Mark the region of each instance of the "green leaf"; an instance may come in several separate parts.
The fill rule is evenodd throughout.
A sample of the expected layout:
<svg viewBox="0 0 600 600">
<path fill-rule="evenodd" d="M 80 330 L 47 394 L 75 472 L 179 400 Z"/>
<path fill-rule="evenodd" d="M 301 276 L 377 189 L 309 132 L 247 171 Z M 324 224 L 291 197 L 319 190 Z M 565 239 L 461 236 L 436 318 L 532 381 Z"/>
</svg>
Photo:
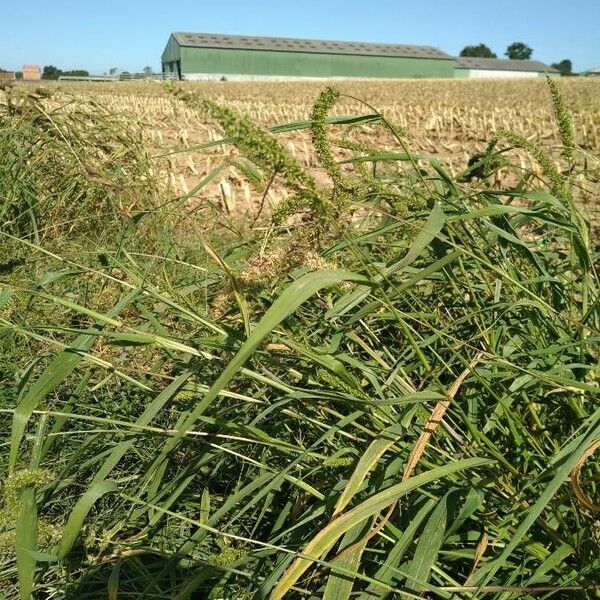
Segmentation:
<svg viewBox="0 0 600 600">
<path fill-rule="evenodd" d="M 36 491 L 32 484 L 19 491 L 19 504 L 15 540 L 15 548 L 19 588 L 21 600 L 29 600 L 33 590 L 37 559 L 38 529 L 37 514 Z M 30 462 L 30 469 L 33 470 L 39 467 L 43 445 L 46 417 L 41 417 L 38 425 Z"/>
<path fill-rule="evenodd" d="M 19 517 L 17 523 L 15 546 L 19 587 L 21 600 L 30 600 L 33 588 L 36 560 L 38 526 L 37 525 L 37 507 L 35 497 L 35 490 L 33 486 L 29 486 L 20 492 L 19 499 Z"/>
<path fill-rule="evenodd" d="M 63 535 L 57 551 L 58 558 L 64 558 L 68 553 L 77 539 L 87 515 L 96 501 L 101 497 L 108 493 L 119 490 L 116 482 L 103 480 L 98 482 L 90 484 L 73 509 L 63 529 Z"/>
<path fill-rule="evenodd" d="M 363 524 L 359 524 L 347 532 L 341 540 L 340 547 L 342 554 L 341 558 L 336 558 L 332 562 L 335 566 L 348 572 L 357 571 L 360 566 L 360 562 L 367 543 L 369 539 L 365 539 L 370 527 Z M 323 596 L 323 600 L 348 600 L 351 596 L 354 585 L 354 578 L 344 574 L 332 572 L 329 576 Z M 346 548 L 348 548 L 354 544 L 358 545 L 350 551 L 344 552 Z M 359 544 L 356 544 L 362 539 L 365 540 Z"/>
<path fill-rule="evenodd" d="M 366 124 L 378 122 L 382 119 L 379 114 L 369 114 L 365 115 L 334 116 L 326 118 L 326 123 L 334 125 L 345 125 Z M 191 146 L 180 149 L 170 151 L 160 156 L 166 156 L 177 153 L 195 151 L 214 147 L 234 142 L 232 138 L 224 138 L 217 140 Z M 272 133 L 284 133 L 308 129 L 312 126 L 313 120 L 304 120 L 275 126 L 268 129 Z"/>
<path fill-rule="evenodd" d="M 547 578 L 546 574 L 550 571 L 560 566 L 564 566 L 566 558 L 575 553 L 575 549 L 569 544 L 564 543 L 546 558 L 535 571 L 525 585 L 530 586 L 546 582 Z M 576 574 L 574 571 L 572 577 L 576 578 Z"/>
<path fill-rule="evenodd" d="M 363 482 L 370 470 L 374 468 L 379 460 L 390 447 L 395 444 L 398 439 L 402 435 L 403 429 L 400 425 L 394 424 L 383 431 L 370 445 L 361 457 L 353 473 L 340 496 L 334 509 L 333 517 L 342 512 L 359 490 Z"/>
<path fill-rule="evenodd" d="M 4 306 L 11 300 L 13 291 L 12 288 L 8 287 L 3 287 L 5 288 L 0 289 L 0 309 Z"/>
<path fill-rule="evenodd" d="M 119 582 L 120 576 L 121 562 L 117 562 L 113 567 L 110 574 L 107 584 L 108 600 L 118 600 L 118 595 Z"/>
<path fill-rule="evenodd" d="M 407 580 L 407 586 L 417 592 L 421 592 L 425 589 L 424 585 L 428 582 L 431 570 L 436 561 L 437 555 L 442 545 L 445 536 L 448 512 L 447 502 L 448 498 L 447 493 L 438 503 L 427 522 L 423 532 L 418 542 L 413 559 L 409 564 L 406 570 Z"/>
<path fill-rule="evenodd" d="M 373 283 L 378 284 L 387 278 L 411 265 L 441 232 L 445 224 L 445 215 L 440 205 L 436 203 L 430 213 L 422 229 L 411 244 L 406 254 L 403 258 L 384 270 L 382 274 L 373 278 Z M 327 318 L 337 317 L 341 316 L 347 312 L 353 307 L 367 297 L 369 290 L 363 287 L 359 287 L 358 289 L 341 298 L 327 314 Z"/>
<path fill-rule="evenodd" d="M 412 515 L 405 529 L 400 536 L 395 542 L 385 561 L 375 574 L 373 578 L 385 584 L 390 585 L 401 578 L 398 568 L 408 548 L 412 543 L 421 525 L 427 516 L 429 515 L 435 504 L 433 499 L 428 499 L 419 509 L 417 513 Z M 373 584 L 371 584 L 365 593 L 360 596 L 358 600 L 378 600 L 381 595 L 381 588 Z"/>
</svg>

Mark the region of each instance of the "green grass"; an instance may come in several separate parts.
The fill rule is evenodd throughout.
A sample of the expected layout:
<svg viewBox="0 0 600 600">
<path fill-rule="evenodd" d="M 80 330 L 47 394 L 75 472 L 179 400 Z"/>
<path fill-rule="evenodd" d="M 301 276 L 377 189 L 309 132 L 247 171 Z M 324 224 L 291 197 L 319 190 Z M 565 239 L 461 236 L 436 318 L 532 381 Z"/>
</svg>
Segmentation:
<svg viewBox="0 0 600 600">
<path fill-rule="evenodd" d="M 355 116 L 329 123 L 326 113 L 339 96 L 326 90 L 313 111 L 313 139 L 332 184 L 319 184 L 285 153 L 274 137 L 229 111 L 185 93 L 181 98 L 217 121 L 246 157 L 253 184 L 263 189 L 275 178 L 289 187 L 292 200 L 261 219 L 241 240 L 229 243 L 219 231 L 207 234 L 201 249 L 162 240 L 157 223 L 175 235 L 171 208 L 158 207 L 129 219 L 115 210 L 106 237 L 93 244 L 87 234 L 54 227 L 60 206 L 78 214 L 66 193 L 46 197 L 47 207 L 35 213 L 12 180 L 3 180 L 4 215 L 12 214 L 1 234 L 12 254 L 0 276 L 0 416 L 4 424 L 0 589 L 6 598 L 212 599 L 269 598 L 344 599 L 421 598 L 597 598 L 600 534 L 597 511 L 600 471 L 593 457 L 580 461 L 600 436 L 598 369 L 599 318 L 595 252 L 586 223 L 578 211 L 574 177 L 587 175 L 569 138 L 564 108 L 557 108 L 565 138 L 567 165 L 509 133 L 490 146 L 494 164 L 510 165 L 512 146 L 525 147 L 544 165 L 547 182 L 521 176 L 513 189 L 494 189 L 488 177 L 476 183 L 451 177 L 441 162 L 412 153 L 405 135 L 369 106 L 367 120 L 387 130 L 398 149 L 390 153 L 341 141 L 353 156 L 339 164 L 334 159 L 335 133 L 358 122 Z M 12 148 L 11 128 L 28 126 L 23 114 L 3 116 L 3 144 Z M 85 163 L 98 131 L 91 125 L 77 156 Z M 133 191 L 126 185 L 108 200 L 112 208 Z M 106 214 L 91 214 L 86 227 L 99 227 Z M 40 185 L 40 174 L 24 168 L 30 186 Z M 580 488 L 570 485 L 571 473 L 580 465 Z M 128 146 L 141 165 L 145 164 L 142 150 Z M 36 224 L 47 215 L 46 238 Z"/>
</svg>

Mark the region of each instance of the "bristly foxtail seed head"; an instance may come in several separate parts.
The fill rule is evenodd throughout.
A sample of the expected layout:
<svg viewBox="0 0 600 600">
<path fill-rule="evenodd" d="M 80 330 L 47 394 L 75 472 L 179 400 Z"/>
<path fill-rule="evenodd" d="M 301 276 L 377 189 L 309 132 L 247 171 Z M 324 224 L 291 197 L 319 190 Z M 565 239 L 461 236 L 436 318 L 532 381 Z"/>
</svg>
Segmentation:
<svg viewBox="0 0 600 600">
<path fill-rule="evenodd" d="M 27 487 L 33 486 L 37 487 L 45 485 L 53 481 L 55 478 L 54 474 L 48 470 L 42 469 L 25 470 L 17 471 L 10 475 L 5 481 L 3 485 L 4 510 L 10 513 L 12 512 L 16 513 L 19 509 L 19 492 L 23 489 Z"/>
<path fill-rule="evenodd" d="M 350 191 L 355 188 L 355 185 L 344 178 L 340 167 L 332 154 L 330 141 L 326 131 L 328 113 L 339 99 L 340 95 L 339 91 L 327 86 L 321 93 L 313 106 L 311 113 L 311 130 L 313 143 L 317 156 L 336 187 L 338 187 L 343 191 Z M 337 196 L 338 201 L 344 197 L 342 193 Z"/>
<path fill-rule="evenodd" d="M 289 188 L 295 192 L 295 196 L 303 201 L 298 203 L 308 208 L 317 215 L 324 215 L 328 214 L 327 206 L 314 178 L 301 167 L 299 162 L 285 150 L 283 146 L 267 131 L 257 126 L 228 107 L 224 107 L 208 99 L 201 98 L 195 94 L 183 92 L 179 89 L 175 94 L 189 105 L 206 113 L 219 124 L 235 146 L 249 159 L 267 171 L 280 176 Z"/>
<path fill-rule="evenodd" d="M 551 191 L 557 198 L 565 200 L 570 203 L 572 202 L 572 197 L 567 187 L 565 179 L 558 170 L 547 153 L 539 146 L 521 135 L 501 127 L 498 131 L 498 135 L 503 137 L 516 147 L 526 150 L 537 162 L 548 179 L 550 184 Z"/>
<path fill-rule="evenodd" d="M 546 80 L 550 93 L 555 116 L 557 123 L 563 148 L 562 155 L 571 167 L 573 161 L 574 139 L 573 129 L 570 115 L 558 86 L 556 82 L 546 73 Z"/>
<path fill-rule="evenodd" d="M 26 469 L 12 473 L 3 483 L 2 490 L 3 507 L 0 511 L 0 530 L 4 529 L 6 531 L 0 531 L 0 560 L 8 560 L 13 557 L 16 540 L 16 532 L 15 525 L 20 513 L 19 493 L 24 489 L 31 486 L 39 487 L 52 482 L 56 478 L 53 473 L 44 469 Z M 43 519 L 38 519 L 38 547 L 43 550 L 48 549 L 59 540 L 62 533 L 61 528 Z"/>
</svg>

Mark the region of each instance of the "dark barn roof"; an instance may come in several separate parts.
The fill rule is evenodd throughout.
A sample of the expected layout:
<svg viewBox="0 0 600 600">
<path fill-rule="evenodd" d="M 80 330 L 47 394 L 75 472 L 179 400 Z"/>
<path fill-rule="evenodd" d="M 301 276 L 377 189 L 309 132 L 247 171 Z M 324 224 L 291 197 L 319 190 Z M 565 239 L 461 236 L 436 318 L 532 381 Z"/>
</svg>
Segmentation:
<svg viewBox="0 0 600 600">
<path fill-rule="evenodd" d="M 522 60 L 500 59 L 472 57 L 457 57 L 457 68 L 480 69 L 489 70 L 539 72 L 543 72 L 558 73 L 558 70 L 539 61 L 533 60 Z"/>
<path fill-rule="evenodd" d="M 340 54 L 438 59 L 451 59 L 449 55 L 433 47 L 428 46 L 384 44 L 357 42 L 318 40 L 272 37 L 264 37 L 198 33 L 176 32 L 172 34 L 179 46 L 205 48 L 218 48 L 252 50 L 262 50 L 313 53 Z"/>
</svg>

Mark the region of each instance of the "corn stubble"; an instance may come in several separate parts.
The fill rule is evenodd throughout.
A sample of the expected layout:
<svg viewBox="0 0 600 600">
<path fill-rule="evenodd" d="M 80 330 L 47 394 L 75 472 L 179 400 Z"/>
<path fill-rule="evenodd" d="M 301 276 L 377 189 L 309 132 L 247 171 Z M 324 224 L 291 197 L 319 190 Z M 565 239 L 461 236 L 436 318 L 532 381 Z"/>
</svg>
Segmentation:
<svg viewBox="0 0 600 600">
<path fill-rule="evenodd" d="M 293 104 L 249 104 L 237 84 L 208 86 L 203 96 L 192 85 L 165 92 L 150 88 L 103 87 L 92 104 L 83 85 L 66 104 L 64 92 L 6 97 L 1 115 L 2 243 L 7 252 L 0 259 L 0 413 L 5 430 L 0 518 L 1 588 L 5 598 L 319 598 L 597 598 L 600 548 L 597 451 L 600 438 L 598 367 L 599 314 L 596 241 L 580 208 L 597 198 L 596 128 L 581 130 L 591 113 L 568 111 L 593 83 L 563 85 L 550 81 L 544 120 L 525 120 L 518 105 L 496 107 L 483 128 L 480 114 L 459 104 L 450 115 L 434 111 L 438 98 L 391 110 L 385 86 L 361 94 L 346 87 L 321 90 L 307 114 Z M 449 126 L 458 137 L 473 128 L 481 140 L 469 164 L 422 152 Z M 165 142 L 159 119 L 178 121 L 177 153 L 153 160 L 146 146 Z M 211 162 L 182 192 L 168 175 L 177 160 L 190 166 Z M 235 213 L 235 188 L 247 190 L 246 213 Z M 446 82 L 443 93 L 452 96 L 468 90 L 464 82 Z M 431 134 L 415 140 L 411 118 Z M 139 124 L 124 118 L 137 105 Z M 205 140 L 192 140 L 191 131 L 204 131 Z M 420 95 L 432 84 L 413 82 Z M 505 83 L 488 82 L 490 95 Z M 384 111 L 370 98 L 380 93 Z M 288 83 L 275 92 L 295 93 Z"/>
</svg>

